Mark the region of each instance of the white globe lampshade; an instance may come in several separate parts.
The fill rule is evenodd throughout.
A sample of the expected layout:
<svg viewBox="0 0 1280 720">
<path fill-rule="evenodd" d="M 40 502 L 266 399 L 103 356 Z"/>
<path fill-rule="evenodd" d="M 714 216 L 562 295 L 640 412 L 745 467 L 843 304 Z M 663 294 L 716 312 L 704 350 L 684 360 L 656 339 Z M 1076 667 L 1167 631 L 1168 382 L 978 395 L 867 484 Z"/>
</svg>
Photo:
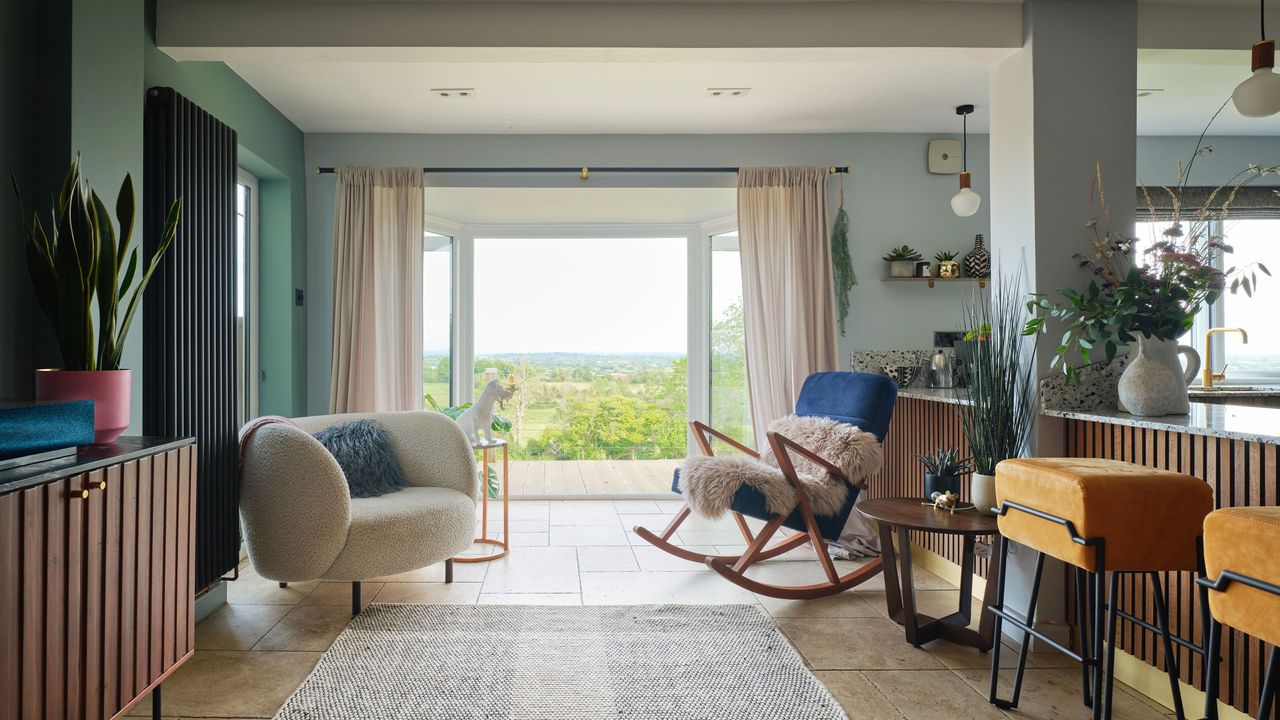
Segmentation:
<svg viewBox="0 0 1280 720">
<path fill-rule="evenodd" d="M 956 215 L 962 217 L 968 217 L 974 215 L 980 207 L 981 203 L 981 196 L 966 187 L 962 189 L 951 198 L 951 207 Z"/>
<path fill-rule="evenodd" d="M 1238 85 L 1232 95 L 1233 103 L 1241 115 L 1248 117 L 1266 117 L 1280 113 L 1280 75 L 1274 73 L 1275 41 L 1264 39 L 1254 44 L 1252 49 L 1251 76 Z"/>
<path fill-rule="evenodd" d="M 1233 103 L 1241 115 L 1248 117 L 1264 117 L 1280 113 L 1280 77 L 1273 68 L 1263 67 L 1254 71 L 1252 75 L 1237 86 L 1232 95 Z"/>
</svg>

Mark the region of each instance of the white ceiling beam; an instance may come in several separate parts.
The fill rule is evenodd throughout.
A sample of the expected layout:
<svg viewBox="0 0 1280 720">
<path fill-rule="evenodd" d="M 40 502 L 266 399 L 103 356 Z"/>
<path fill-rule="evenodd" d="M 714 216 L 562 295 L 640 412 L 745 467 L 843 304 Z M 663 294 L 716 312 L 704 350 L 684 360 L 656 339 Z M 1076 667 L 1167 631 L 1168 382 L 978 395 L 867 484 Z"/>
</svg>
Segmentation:
<svg viewBox="0 0 1280 720">
<path fill-rule="evenodd" d="M 872 1 L 858 2 L 768 2 L 746 3 L 697 2 L 414 2 L 370 0 L 334 0 L 327 2 L 297 2 L 286 0 L 159 0 L 157 12 L 157 44 L 177 60 L 202 59 L 237 48 L 390 48 L 439 47 L 612 48 L 841 48 L 846 47 L 893 48 L 1014 48 L 1022 46 L 1022 18 L 1019 4 L 957 0 L 933 2 Z"/>
</svg>

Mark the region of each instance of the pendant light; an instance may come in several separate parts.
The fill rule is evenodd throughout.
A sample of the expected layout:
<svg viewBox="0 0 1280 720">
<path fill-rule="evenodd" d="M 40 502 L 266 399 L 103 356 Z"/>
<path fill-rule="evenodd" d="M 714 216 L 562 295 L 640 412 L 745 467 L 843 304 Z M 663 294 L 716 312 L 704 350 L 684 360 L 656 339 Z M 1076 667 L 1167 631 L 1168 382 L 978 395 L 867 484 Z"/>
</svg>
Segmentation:
<svg viewBox="0 0 1280 720">
<path fill-rule="evenodd" d="M 967 116 L 973 112 L 975 107 L 971 104 L 956 107 L 956 114 L 962 116 L 962 170 L 959 177 L 960 191 L 951 198 L 951 206 L 956 216 L 967 217 L 974 215 L 980 207 L 981 197 L 971 189 L 971 175 L 967 170 Z"/>
<path fill-rule="evenodd" d="M 1274 71 L 1275 57 L 1275 41 L 1266 38 L 1265 21 L 1265 0 L 1260 0 L 1260 26 L 1262 39 L 1252 45 L 1252 75 L 1237 86 L 1232 95 L 1233 102 L 1240 114 L 1247 117 L 1265 117 L 1280 113 L 1280 76 Z"/>
</svg>

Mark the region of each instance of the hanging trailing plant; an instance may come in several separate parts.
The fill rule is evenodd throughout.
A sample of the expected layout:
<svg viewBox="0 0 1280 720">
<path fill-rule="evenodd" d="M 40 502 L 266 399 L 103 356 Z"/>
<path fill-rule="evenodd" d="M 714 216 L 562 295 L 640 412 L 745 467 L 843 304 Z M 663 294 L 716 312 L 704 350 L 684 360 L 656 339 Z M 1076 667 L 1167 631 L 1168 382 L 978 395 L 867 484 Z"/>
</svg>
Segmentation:
<svg viewBox="0 0 1280 720">
<path fill-rule="evenodd" d="M 858 282 L 853 268 L 849 251 L 848 238 L 849 219 L 843 203 L 843 188 L 841 188 L 842 199 L 834 222 L 831 243 L 832 261 L 835 290 L 837 300 L 839 329 L 842 336 L 846 335 L 846 322 L 849 306 L 849 292 Z"/>
</svg>

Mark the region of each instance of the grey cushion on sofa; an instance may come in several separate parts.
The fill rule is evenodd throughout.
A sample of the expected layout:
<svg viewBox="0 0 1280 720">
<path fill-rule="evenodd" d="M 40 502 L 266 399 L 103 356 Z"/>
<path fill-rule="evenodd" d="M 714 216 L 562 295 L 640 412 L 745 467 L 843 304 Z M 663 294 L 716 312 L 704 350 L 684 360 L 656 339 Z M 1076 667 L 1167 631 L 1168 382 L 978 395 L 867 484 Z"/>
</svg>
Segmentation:
<svg viewBox="0 0 1280 720">
<path fill-rule="evenodd" d="M 342 470 L 348 484 L 351 497 L 358 498 L 376 497 L 405 488 L 407 484 L 403 470 L 391 447 L 387 434 L 370 419 L 363 419 L 328 428 L 316 433 L 315 437 L 333 456 Z"/>
</svg>

